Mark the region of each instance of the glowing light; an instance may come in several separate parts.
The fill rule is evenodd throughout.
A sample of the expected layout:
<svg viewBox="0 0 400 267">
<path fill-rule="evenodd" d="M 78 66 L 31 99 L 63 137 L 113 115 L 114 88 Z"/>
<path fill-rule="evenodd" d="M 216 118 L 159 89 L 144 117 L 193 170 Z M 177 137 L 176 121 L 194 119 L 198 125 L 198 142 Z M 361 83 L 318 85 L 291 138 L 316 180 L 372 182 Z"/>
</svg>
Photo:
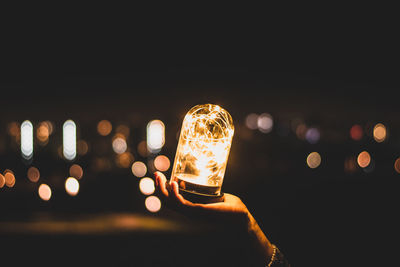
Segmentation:
<svg viewBox="0 0 400 267">
<path fill-rule="evenodd" d="M 371 162 L 371 158 L 370 154 L 366 151 L 361 152 L 358 156 L 357 159 L 357 161 L 358 165 L 362 168 L 366 168 Z"/>
<path fill-rule="evenodd" d="M 154 181 L 151 178 L 145 177 L 141 179 L 139 183 L 139 188 L 141 192 L 145 195 L 150 195 L 154 193 L 155 189 Z"/>
<path fill-rule="evenodd" d="M 146 141 L 142 141 L 138 144 L 138 148 L 137 148 L 139 155 L 143 157 L 147 157 L 149 153 L 148 152 Z"/>
<path fill-rule="evenodd" d="M 134 159 L 133 155 L 129 152 L 124 152 L 124 153 L 117 155 L 116 162 L 117 166 L 121 168 L 129 168 L 134 160 Z"/>
<path fill-rule="evenodd" d="M 248 128 L 252 130 L 254 130 L 258 128 L 258 115 L 254 113 L 249 114 L 246 118 L 245 123 Z"/>
<path fill-rule="evenodd" d="M 50 132 L 49 128 L 48 123 L 43 122 L 41 123 L 40 123 L 36 131 L 36 135 L 38 140 L 40 144 L 46 144 L 49 138 Z"/>
<path fill-rule="evenodd" d="M 83 140 L 79 140 L 77 143 L 77 153 L 82 156 L 87 154 L 89 149 L 88 143 L 87 142 Z"/>
<path fill-rule="evenodd" d="M 397 158 L 394 164 L 394 168 L 396 172 L 400 174 L 400 158 Z M 1 186 L 1 181 L 0 183 L 0 188 Z"/>
<path fill-rule="evenodd" d="M 272 131 L 273 125 L 273 119 L 271 115 L 267 113 L 262 113 L 264 114 L 259 115 L 257 121 L 257 126 L 260 132 L 261 131 L 263 133 L 268 133 Z"/>
<path fill-rule="evenodd" d="M 40 177 L 40 173 L 39 170 L 35 167 L 30 167 L 27 172 L 27 176 L 30 181 L 35 183 L 36 181 L 37 183 Z"/>
<path fill-rule="evenodd" d="M 68 160 L 72 160 L 75 159 L 76 155 L 76 124 L 71 120 L 67 120 L 63 125 L 63 153 L 64 157 Z"/>
<path fill-rule="evenodd" d="M 50 200 L 52 193 L 51 188 L 46 184 L 41 184 L 38 189 L 38 193 L 40 198 L 45 201 L 46 201 Z"/>
<path fill-rule="evenodd" d="M 79 190 L 79 184 L 78 180 L 72 177 L 70 177 L 66 180 L 65 185 L 65 187 L 66 191 L 69 195 L 74 196 L 78 194 Z"/>
<path fill-rule="evenodd" d="M 350 173 L 352 173 L 356 171 L 357 169 L 357 161 L 355 157 L 353 156 L 346 158 L 344 164 L 344 168 L 345 172 Z"/>
<path fill-rule="evenodd" d="M 21 151 L 23 158 L 27 159 L 31 159 L 33 156 L 33 126 L 31 122 L 27 120 L 21 124 Z"/>
<path fill-rule="evenodd" d="M 116 129 L 116 132 L 121 134 L 126 138 L 128 138 L 130 133 L 130 130 L 128 126 L 121 124 L 123 125 L 118 125 Z"/>
<path fill-rule="evenodd" d="M 234 128 L 232 119 L 229 113 L 219 106 L 210 104 L 198 105 L 192 108 L 186 115 L 183 122 L 171 178 L 177 182 L 181 189 L 198 193 L 216 195 L 220 194 L 222 184 L 234 132 Z"/>
<path fill-rule="evenodd" d="M 316 128 L 309 128 L 306 132 L 305 137 L 306 139 L 309 143 L 314 144 L 318 142 L 320 138 L 320 133 L 318 129 Z"/>
<path fill-rule="evenodd" d="M 165 127 L 163 122 L 159 120 L 153 120 L 148 123 L 147 128 L 147 143 L 148 149 L 151 153 L 155 153 L 159 152 L 164 145 L 165 141 Z"/>
<path fill-rule="evenodd" d="M 303 123 L 301 123 L 297 125 L 296 130 L 296 135 L 299 139 L 304 140 L 306 135 L 307 130 L 307 126 Z"/>
<path fill-rule="evenodd" d="M 97 125 L 97 130 L 100 135 L 105 136 L 109 135 L 111 133 L 112 129 L 112 125 L 110 121 L 106 120 L 101 120 Z"/>
<path fill-rule="evenodd" d="M 16 122 L 12 122 L 8 124 L 8 132 L 10 136 L 17 137 L 20 133 L 20 127 L 18 123 Z"/>
<path fill-rule="evenodd" d="M 74 164 L 69 168 L 69 172 L 70 176 L 71 176 L 77 179 L 81 179 L 83 175 L 83 170 L 81 166 L 77 164 Z"/>
<path fill-rule="evenodd" d="M 145 164 L 144 163 L 140 161 L 137 161 L 133 163 L 131 168 L 132 172 L 135 176 L 140 178 L 141 177 L 145 176 L 147 172 L 147 168 Z"/>
<path fill-rule="evenodd" d="M 314 169 L 321 165 L 321 157 L 319 153 L 317 152 L 311 152 L 307 157 L 307 164 L 310 168 Z"/>
<path fill-rule="evenodd" d="M 122 153 L 126 152 L 127 149 L 127 145 L 126 141 L 123 136 L 116 135 L 116 136 L 113 140 L 112 145 L 114 152 L 118 154 L 122 154 Z"/>
<path fill-rule="evenodd" d="M 170 166 L 170 161 L 167 156 L 162 155 L 160 155 L 156 157 L 154 161 L 154 165 L 156 169 L 163 172 L 168 170 Z"/>
<path fill-rule="evenodd" d="M 161 208 L 161 202 L 159 198 L 155 196 L 148 196 L 145 201 L 145 205 L 146 209 L 153 213 L 158 212 Z"/>
<path fill-rule="evenodd" d="M 9 170 L 7 170 L 4 172 L 5 184 L 5 185 L 9 187 L 13 187 L 15 184 L 16 180 L 13 172 Z"/>
<path fill-rule="evenodd" d="M 387 133 L 386 128 L 383 124 L 379 123 L 375 125 L 373 131 L 373 136 L 376 142 L 380 143 L 384 141 L 386 139 Z"/>
<path fill-rule="evenodd" d="M 363 135 L 363 130 L 361 126 L 357 124 L 355 125 L 353 125 L 350 130 L 350 136 L 353 140 L 358 141 L 362 139 Z"/>
<path fill-rule="evenodd" d="M 4 187 L 5 183 L 5 178 L 3 174 L 0 174 L 0 188 Z"/>
</svg>

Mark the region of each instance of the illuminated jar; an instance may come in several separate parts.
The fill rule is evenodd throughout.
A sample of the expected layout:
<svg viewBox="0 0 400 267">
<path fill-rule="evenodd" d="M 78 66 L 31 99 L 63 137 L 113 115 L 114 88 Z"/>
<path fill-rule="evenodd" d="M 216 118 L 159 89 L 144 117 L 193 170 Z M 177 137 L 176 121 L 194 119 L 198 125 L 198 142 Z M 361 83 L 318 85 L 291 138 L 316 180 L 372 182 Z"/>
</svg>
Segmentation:
<svg viewBox="0 0 400 267">
<path fill-rule="evenodd" d="M 218 105 L 208 104 L 194 106 L 186 115 L 183 122 L 176 154 L 171 177 L 172 181 L 176 181 L 179 185 L 180 191 L 192 193 L 205 196 L 220 196 L 224 176 L 234 131 L 233 121 L 229 113 Z"/>
</svg>

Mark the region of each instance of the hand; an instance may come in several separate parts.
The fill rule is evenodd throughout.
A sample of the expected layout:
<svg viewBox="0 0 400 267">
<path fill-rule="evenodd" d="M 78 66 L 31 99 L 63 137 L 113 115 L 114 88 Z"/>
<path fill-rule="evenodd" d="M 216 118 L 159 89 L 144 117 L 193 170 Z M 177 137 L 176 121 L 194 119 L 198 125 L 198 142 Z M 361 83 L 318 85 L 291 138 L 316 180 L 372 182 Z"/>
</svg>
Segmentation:
<svg viewBox="0 0 400 267">
<path fill-rule="evenodd" d="M 167 204 L 170 207 L 192 217 L 200 219 L 217 219 L 215 221 L 229 221 L 231 226 L 232 223 L 237 225 L 238 227 L 247 231 L 249 239 L 254 245 L 260 256 L 260 261 L 268 262 L 272 255 L 273 251 L 272 245 L 263 232 L 256 221 L 240 198 L 232 194 L 224 193 L 224 198 L 222 202 L 206 204 L 198 203 L 194 203 L 184 198 L 179 192 L 179 187 L 176 181 L 168 182 L 164 174 L 160 172 L 154 172 L 155 177 L 156 187 L 162 198 Z"/>
</svg>

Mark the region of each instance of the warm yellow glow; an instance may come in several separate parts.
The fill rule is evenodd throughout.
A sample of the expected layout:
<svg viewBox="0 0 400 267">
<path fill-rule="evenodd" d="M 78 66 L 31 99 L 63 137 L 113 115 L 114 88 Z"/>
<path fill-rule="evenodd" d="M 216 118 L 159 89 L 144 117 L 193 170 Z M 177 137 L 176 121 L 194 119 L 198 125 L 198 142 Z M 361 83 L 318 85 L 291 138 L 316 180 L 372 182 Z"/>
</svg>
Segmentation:
<svg viewBox="0 0 400 267">
<path fill-rule="evenodd" d="M 0 174 L 0 188 L 2 188 L 5 184 L 5 179 L 4 175 Z"/>
<path fill-rule="evenodd" d="M 161 209 L 161 202 L 159 198 L 155 196 L 150 196 L 146 198 L 145 202 L 145 206 L 149 211 L 154 213 L 157 212 Z"/>
<path fill-rule="evenodd" d="M 66 180 L 65 184 L 65 188 L 68 194 L 72 196 L 74 196 L 78 194 L 79 190 L 79 184 L 78 180 L 72 177 L 70 177 Z"/>
<path fill-rule="evenodd" d="M 386 135 L 387 133 L 386 128 L 383 124 L 379 123 L 377 124 L 376 124 L 373 130 L 373 136 L 376 141 L 380 143 L 381 142 L 382 142 L 386 139 Z"/>
<path fill-rule="evenodd" d="M 398 173 L 400 173 L 400 158 L 397 158 L 394 165 L 395 171 Z"/>
<path fill-rule="evenodd" d="M 113 149 L 115 153 L 120 154 L 125 153 L 127 149 L 127 144 L 124 136 L 119 134 L 117 134 L 114 138 L 112 144 Z"/>
<path fill-rule="evenodd" d="M 109 135 L 111 133 L 112 129 L 112 125 L 110 121 L 106 120 L 101 120 L 97 125 L 97 130 L 100 135 L 105 136 Z"/>
<path fill-rule="evenodd" d="M 147 146 L 146 141 L 142 141 L 138 144 L 138 148 L 137 148 L 139 155 L 143 157 L 147 157 L 149 153 Z"/>
<path fill-rule="evenodd" d="M 145 164 L 142 162 L 138 161 L 133 163 L 131 169 L 133 174 L 137 177 L 141 177 L 145 176 L 147 172 L 147 168 Z"/>
<path fill-rule="evenodd" d="M 370 164 L 371 160 L 370 154 L 366 151 L 364 151 L 360 153 L 357 158 L 357 163 L 358 163 L 360 167 L 364 168 L 368 166 Z"/>
<path fill-rule="evenodd" d="M 35 167 L 30 167 L 27 172 L 27 176 L 30 181 L 33 182 L 38 182 L 39 178 L 40 178 L 40 174 L 39 170 Z"/>
<path fill-rule="evenodd" d="M 43 122 L 41 123 L 40 123 L 36 131 L 36 136 L 40 143 L 46 143 L 48 141 L 50 133 L 49 127 L 47 123 Z"/>
<path fill-rule="evenodd" d="M 153 120 L 148 123 L 147 128 L 147 142 L 148 150 L 153 153 L 155 153 L 159 152 L 164 145 L 165 141 L 165 127 L 163 122 L 159 120 Z"/>
<path fill-rule="evenodd" d="M 116 133 L 122 134 L 125 138 L 128 138 L 130 133 L 130 128 L 126 125 L 121 124 L 123 125 L 118 125 L 116 129 Z"/>
<path fill-rule="evenodd" d="M 124 152 L 124 153 L 117 155 L 116 159 L 116 163 L 118 167 L 123 168 L 129 168 L 131 165 L 134 159 L 133 155 L 129 152 Z"/>
<path fill-rule="evenodd" d="M 163 172 L 168 170 L 170 166 L 170 161 L 167 156 L 162 155 L 160 155 L 156 157 L 154 161 L 154 165 L 156 169 Z"/>
<path fill-rule="evenodd" d="M 145 177 L 141 179 L 139 183 L 139 188 L 141 192 L 145 195 L 150 195 L 154 193 L 155 189 L 154 181 L 151 178 Z"/>
<path fill-rule="evenodd" d="M 17 137 L 19 134 L 20 136 L 20 125 L 16 122 L 12 122 L 8 124 L 8 132 L 10 136 Z"/>
<path fill-rule="evenodd" d="M 172 179 L 178 182 L 181 189 L 200 193 L 218 195 L 220 192 L 222 184 L 234 132 L 234 128 L 231 116 L 226 110 L 217 105 L 207 104 L 203 105 L 198 105 L 192 108 L 186 115 L 183 122 L 172 173 Z"/>
<path fill-rule="evenodd" d="M 71 176 L 77 179 L 81 179 L 83 175 L 83 170 L 81 166 L 77 164 L 74 164 L 70 167 L 69 172 L 70 176 Z"/>
<path fill-rule="evenodd" d="M 307 165 L 311 168 L 317 168 L 321 163 L 321 157 L 319 153 L 317 152 L 313 152 L 309 154 L 306 161 L 307 161 Z"/>
<path fill-rule="evenodd" d="M 52 192 L 50 187 L 46 184 L 41 184 L 39 187 L 38 192 L 39 196 L 42 200 L 47 201 L 51 198 Z"/>
<path fill-rule="evenodd" d="M 77 143 L 77 153 L 82 156 L 87 154 L 89 149 L 88 143 L 87 142 L 83 140 L 79 140 Z"/>
<path fill-rule="evenodd" d="M 14 173 L 11 170 L 7 169 L 6 169 L 3 174 L 5 179 L 5 185 L 9 187 L 13 187 L 14 186 L 16 181 Z"/>
</svg>

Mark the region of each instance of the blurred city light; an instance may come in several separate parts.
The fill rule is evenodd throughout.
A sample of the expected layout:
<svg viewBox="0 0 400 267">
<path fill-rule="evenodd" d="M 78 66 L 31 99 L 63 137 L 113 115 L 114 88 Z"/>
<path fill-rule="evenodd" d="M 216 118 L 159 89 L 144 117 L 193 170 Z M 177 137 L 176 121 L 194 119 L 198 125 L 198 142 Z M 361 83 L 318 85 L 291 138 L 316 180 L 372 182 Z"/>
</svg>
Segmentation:
<svg viewBox="0 0 400 267">
<path fill-rule="evenodd" d="M 4 172 L 5 184 L 5 185 L 9 187 L 13 187 L 14 186 L 16 181 L 15 176 L 13 172 L 9 170 L 7 170 Z"/>
<path fill-rule="evenodd" d="M 312 152 L 307 156 L 307 160 L 306 161 L 308 166 L 313 169 L 318 167 L 321 163 L 321 157 L 319 153 L 317 152 Z"/>
<path fill-rule="evenodd" d="M 13 122 L 9 123 L 7 128 L 8 132 L 9 135 L 13 137 L 17 137 L 20 133 L 20 126 L 18 122 Z"/>
<path fill-rule="evenodd" d="M 400 157 L 396 159 L 394 164 L 394 168 L 396 172 L 400 174 Z"/>
<path fill-rule="evenodd" d="M 245 121 L 246 126 L 250 129 L 253 130 L 257 129 L 258 127 L 258 115 L 254 113 L 250 113 L 252 114 L 247 115 Z"/>
<path fill-rule="evenodd" d="M 153 213 L 158 212 L 161 208 L 161 202 L 159 198 L 155 196 L 148 196 L 145 201 L 145 205 L 146 209 Z"/>
<path fill-rule="evenodd" d="M 66 180 L 65 185 L 65 189 L 68 194 L 72 196 L 74 196 L 78 194 L 79 190 L 79 184 L 78 180 L 73 177 L 70 177 Z"/>
<path fill-rule="evenodd" d="M 141 179 L 139 183 L 139 188 L 142 194 L 143 193 L 145 195 L 150 195 L 154 193 L 155 189 L 154 180 L 148 177 L 145 177 Z"/>
<path fill-rule="evenodd" d="M 148 152 L 146 141 L 145 142 L 144 140 L 139 143 L 137 148 L 139 155 L 143 157 L 147 157 L 149 153 L 149 150 Z"/>
<path fill-rule="evenodd" d="M 386 128 L 383 124 L 379 123 L 375 125 L 373 131 L 373 136 L 376 142 L 380 143 L 384 141 L 386 139 L 387 133 Z"/>
<path fill-rule="evenodd" d="M 100 135 L 105 136 L 109 135 L 111 133 L 112 129 L 112 125 L 110 121 L 106 120 L 101 120 L 97 125 L 97 130 Z"/>
<path fill-rule="evenodd" d="M 40 178 L 40 174 L 39 170 L 35 167 L 30 167 L 27 172 L 27 176 L 30 181 L 35 183 L 38 182 L 39 178 Z"/>
<path fill-rule="evenodd" d="M 163 122 L 159 120 L 153 120 L 148 123 L 147 128 L 147 145 L 148 149 L 151 153 L 155 153 L 159 152 L 164 145 L 165 141 L 165 127 Z"/>
<path fill-rule="evenodd" d="M 357 161 L 358 165 L 362 168 L 366 168 L 371 162 L 371 158 L 370 154 L 366 151 L 361 152 L 358 156 L 357 159 Z"/>
<path fill-rule="evenodd" d="M 0 174 L 0 188 L 4 187 L 5 183 L 5 178 L 3 174 Z"/>
<path fill-rule="evenodd" d="M 125 139 L 123 135 L 117 134 L 114 138 L 112 142 L 112 146 L 115 153 L 120 154 L 126 152 L 127 148 L 127 144 Z"/>
<path fill-rule="evenodd" d="M 144 163 L 140 161 L 137 161 L 133 163 L 131 168 L 132 172 L 135 176 L 140 178 L 141 177 L 145 176 L 147 172 L 147 168 L 145 164 Z"/>
<path fill-rule="evenodd" d="M 272 131 L 273 125 L 273 119 L 271 115 L 267 113 L 262 113 L 264 114 L 259 115 L 257 119 L 257 126 L 260 132 L 261 131 L 263 133 L 268 133 Z"/>
<path fill-rule="evenodd" d="M 83 156 L 87 154 L 89 149 L 88 143 L 87 142 L 83 140 L 79 140 L 77 143 L 77 151 L 78 155 Z"/>
<path fill-rule="evenodd" d="M 134 156 L 129 152 L 125 152 L 121 154 L 119 154 L 117 155 L 116 162 L 117 166 L 121 168 L 129 168 L 134 160 Z"/>
<path fill-rule="evenodd" d="M 76 156 L 76 124 L 71 120 L 67 120 L 63 125 L 63 153 L 64 157 L 68 160 L 74 160 Z"/>
<path fill-rule="evenodd" d="M 51 198 L 52 192 L 50 187 L 46 184 L 41 184 L 38 189 L 38 192 L 39 196 L 42 200 L 47 201 Z"/>
<path fill-rule="evenodd" d="M 320 133 L 318 129 L 316 128 L 310 128 L 306 130 L 305 138 L 310 144 L 314 144 L 318 142 L 320 138 Z"/>
<path fill-rule="evenodd" d="M 47 144 L 47 142 L 49 138 L 50 132 L 48 124 L 49 123 L 41 122 L 37 128 L 36 132 L 36 136 L 39 142 L 39 144 L 43 144 L 41 145 Z"/>
<path fill-rule="evenodd" d="M 158 155 L 154 160 L 154 165 L 156 169 L 163 172 L 168 170 L 170 166 L 170 161 L 167 156 L 162 155 Z"/>
<path fill-rule="evenodd" d="M 353 140 L 358 141 L 362 139 L 363 135 L 363 129 L 360 125 L 356 124 L 357 125 L 353 125 L 350 130 L 350 136 Z"/>
<path fill-rule="evenodd" d="M 83 175 L 83 170 L 81 166 L 77 164 L 74 164 L 69 168 L 69 172 L 70 176 L 71 176 L 77 179 L 81 179 Z"/>
<path fill-rule="evenodd" d="M 33 156 L 33 126 L 31 122 L 27 120 L 21 124 L 21 151 L 23 158 L 30 160 Z"/>
</svg>

